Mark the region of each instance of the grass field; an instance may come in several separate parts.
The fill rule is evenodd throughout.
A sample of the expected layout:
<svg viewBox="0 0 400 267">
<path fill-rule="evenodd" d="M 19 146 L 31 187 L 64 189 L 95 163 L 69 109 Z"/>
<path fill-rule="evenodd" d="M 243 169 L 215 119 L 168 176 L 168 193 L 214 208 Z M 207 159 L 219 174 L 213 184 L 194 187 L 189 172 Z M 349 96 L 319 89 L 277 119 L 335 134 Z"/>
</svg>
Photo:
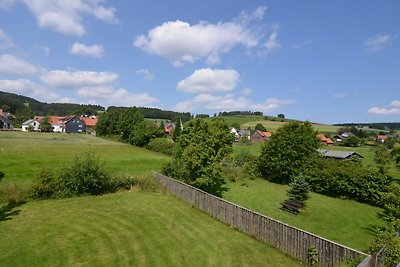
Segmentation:
<svg viewBox="0 0 400 267">
<path fill-rule="evenodd" d="M 245 207 L 293 226 L 297 227 L 358 250 L 367 250 L 370 243 L 373 239 L 375 226 L 383 225 L 383 221 L 378 216 L 379 208 L 374 207 L 349 200 L 345 200 L 323 196 L 319 194 L 311 193 L 311 197 L 307 203 L 307 208 L 298 215 L 294 215 L 280 210 L 281 204 L 287 197 L 286 191 L 289 187 L 268 182 L 261 179 L 251 180 L 233 182 L 227 184 L 228 191 L 224 193 L 224 198 Z"/>
<path fill-rule="evenodd" d="M 126 191 L 97 197 L 85 197 L 69 199 L 28 202 L 6 213 L 3 208 L 0 214 L 0 266 L 302 266 L 298 262 L 267 245 L 233 229 L 169 195 L 136 191 L 130 192 Z"/>
<path fill-rule="evenodd" d="M 130 145 L 103 139 L 90 135 L 78 134 L 44 133 L 18 132 L 10 132 L 0 131 L 0 151 L 1 165 L 0 170 L 6 174 L 1 184 L 14 183 L 29 183 L 42 168 L 59 169 L 63 167 L 66 162 L 70 162 L 75 155 L 83 155 L 87 152 L 92 152 L 103 161 L 105 161 L 107 167 L 113 175 L 151 175 L 152 171 L 160 171 L 163 165 L 169 161 L 169 157 Z"/>
</svg>

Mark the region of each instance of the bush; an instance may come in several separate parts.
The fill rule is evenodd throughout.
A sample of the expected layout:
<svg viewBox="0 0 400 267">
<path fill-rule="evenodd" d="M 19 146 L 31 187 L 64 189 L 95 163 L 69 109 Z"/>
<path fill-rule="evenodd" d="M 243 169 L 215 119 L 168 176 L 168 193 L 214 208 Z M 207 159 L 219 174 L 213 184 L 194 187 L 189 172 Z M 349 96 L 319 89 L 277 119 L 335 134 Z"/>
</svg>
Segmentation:
<svg viewBox="0 0 400 267">
<path fill-rule="evenodd" d="M 387 190 L 387 188 L 391 181 L 390 177 L 373 168 L 363 167 L 359 162 L 345 161 L 340 161 L 328 159 L 319 159 L 314 169 L 307 171 L 306 180 L 310 186 L 311 191 L 324 194 L 329 196 L 352 199 L 361 202 L 377 206 L 381 206 L 381 194 Z"/>
<path fill-rule="evenodd" d="M 400 220 L 400 185 L 396 183 L 392 183 L 388 188 L 387 192 L 383 193 L 382 198 L 383 210 L 382 214 L 384 219 L 388 221 L 391 221 Z"/>
<path fill-rule="evenodd" d="M 370 247 L 370 254 L 377 252 L 382 248 L 384 249 L 383 252 L 384 255 L 383 260 L 383 267 L 395 267 L 400 261 L 400 236 L 397 234 L 400 230 L 400 220 L 382 229 L 380 229 L 375 239 Z"/>
<path fill-rule="evenodd" d="M 76 156 L 68 165 L 63 168 L 57 177 L 53 172 L 46 170 L 42 170 L 37 177 L 37 182 L 34 188 L 32 196 L 37 198 L 66 197 L 70 197 L 82 195 L 97 195 L 115 191 L 115 186 L 112 181 L 110 176 L 105 168 L 105 163 L 101 162 L 95 157 L 93 153 L 87 153 L 82 157 Z"/>
<path fill-rule="evenodd" d="M 168 155 L 172 155 L 173 153 L 174 143 L 165 138 L 155 138 L 149 141 L 147 148 L 151 150 L 157 152 L 163 153 Z"/>
</svg>

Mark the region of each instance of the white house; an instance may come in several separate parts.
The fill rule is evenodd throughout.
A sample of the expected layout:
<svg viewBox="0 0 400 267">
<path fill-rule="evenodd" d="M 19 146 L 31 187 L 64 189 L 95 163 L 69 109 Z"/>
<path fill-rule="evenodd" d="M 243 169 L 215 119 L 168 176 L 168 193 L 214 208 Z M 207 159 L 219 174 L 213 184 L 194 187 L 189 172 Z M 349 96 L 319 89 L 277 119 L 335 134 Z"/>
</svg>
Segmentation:
<svg viewBox="0 0 400 267">
<path fill-rule="evenodd" d="M 230 131 L 230 133 L 234 135 L 235 136 L 235 140 L 238 141 L 240 138 L 240 136 L 237 130 L 233 127 L 232 127 Z"/>
<path fill-rule="evenodd" d="M 22 131 L 26 132 L 29 131 L 30 127 L 33 131 L 39 131 L 40 129 L 40 125 L 39 121 L 38 121 L 35 119 L 30 119 L 26 121 L 22 124 Z"/>
</svg>

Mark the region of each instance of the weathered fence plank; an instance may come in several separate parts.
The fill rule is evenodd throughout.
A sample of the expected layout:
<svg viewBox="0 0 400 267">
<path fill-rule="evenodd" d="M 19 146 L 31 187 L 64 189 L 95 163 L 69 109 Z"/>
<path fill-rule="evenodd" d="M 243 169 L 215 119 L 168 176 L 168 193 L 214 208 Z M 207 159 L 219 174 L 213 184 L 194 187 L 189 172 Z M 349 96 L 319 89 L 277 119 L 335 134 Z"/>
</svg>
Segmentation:
<svg viewBox="0 0 400 267">
<path fill-rule="evenodd" d="M 319 266 L 326 267 L 332 267 L 337 266 L 346 259 L 353 259 L 361 257 L 367 257 L 368 255 L 359 251 L 350 248 L 281 222 L 250 210 L 230 202 L 214 196 L 196 188 L 158 173 L 154 173 L 154 178 L 170 192 L 198 209 L 207 213 L 214 218 L 257 238 L 276 247 L 289 255 L 294 257 L 304 262 L 308 262 L 308 254 L 310 246 L 315 246 L 318 253 Z"/>
</svg>

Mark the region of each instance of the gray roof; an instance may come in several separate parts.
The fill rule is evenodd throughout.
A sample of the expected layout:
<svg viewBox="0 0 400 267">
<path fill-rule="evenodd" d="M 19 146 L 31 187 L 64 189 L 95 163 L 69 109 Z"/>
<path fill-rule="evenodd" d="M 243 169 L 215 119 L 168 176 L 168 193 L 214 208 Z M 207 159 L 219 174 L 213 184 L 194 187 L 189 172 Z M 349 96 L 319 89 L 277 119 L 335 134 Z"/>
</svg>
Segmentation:
<svg viewBox="0 0 400 267">
<path fill-rule="evenodd" d="M 362 158 L 364 158 L 363 156 L 358 153 L 354 151 L 344 151 L 332 150 L 318 149 L 317 151 L 322 155 L 325 157 L 329 158 L 338 159 L 347 159 L 354 155 L 356 155 Z"/>
<path fill-rule="evenodd" d="M 240 131 L 238 132 L 241 137 L 245 135 L 251 136 L 250 135 L 250 131 L 249 130 L 241 129 L 242 130 L 238 130 Z"/>
<path fill-rule="evenodd" d="M 28 125 L 33 122 L 37 120 L 34 119 L 30 119 L 21 124 L 24 125 Z"/>
<path fill-rule="evenodd" d="M 4 115 L 0 115 L 0 120 L 1 120 L 5 123 L 11 125 L 12 125 L 12 121 L 11 121 L 6 117 Z"/>
</svg>

